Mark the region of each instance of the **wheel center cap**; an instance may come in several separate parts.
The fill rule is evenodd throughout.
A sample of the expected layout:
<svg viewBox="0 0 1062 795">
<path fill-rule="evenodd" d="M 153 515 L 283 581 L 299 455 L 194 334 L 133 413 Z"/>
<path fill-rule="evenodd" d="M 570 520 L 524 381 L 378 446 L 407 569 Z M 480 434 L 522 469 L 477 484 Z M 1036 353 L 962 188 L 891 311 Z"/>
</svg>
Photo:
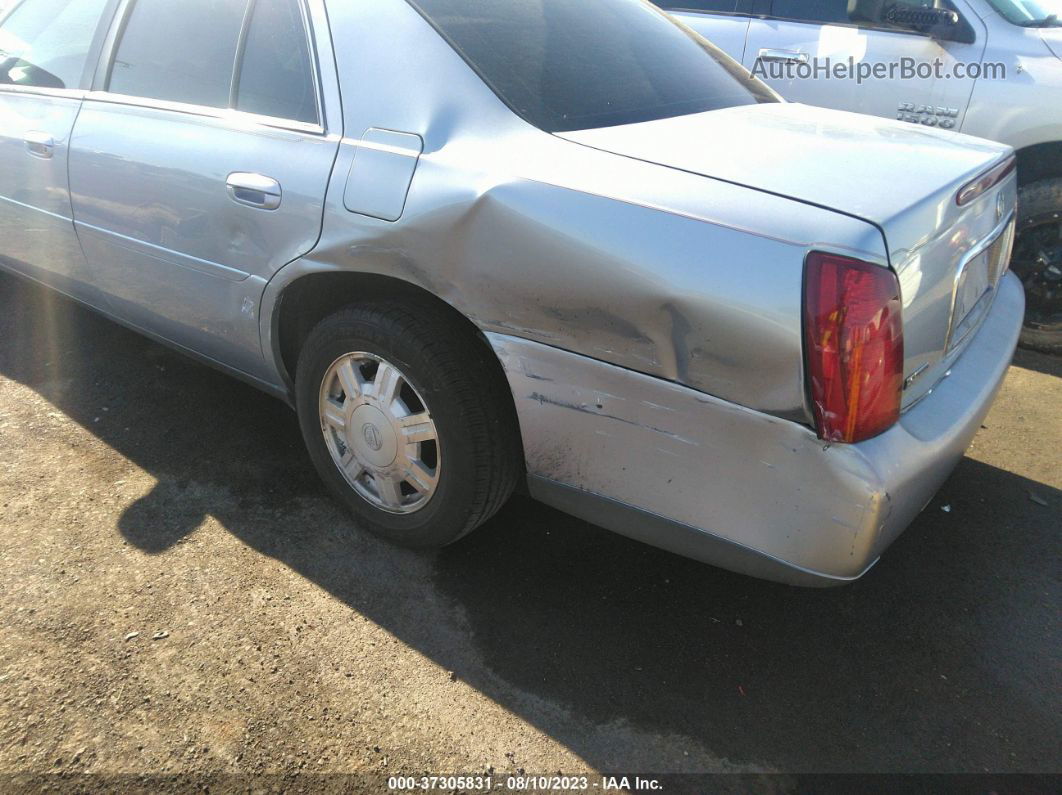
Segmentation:
<svg viewBox="0 0 1062 795">
<path fill-rule="evenodd" d="M 375 425 L 366 422 L 362 427 L 362 431 L 366 442 L 373 451 L 380 451 L 383 443 L 381 439 L 380 434 Z"/>
<path fill-rule="evenodd" d="M 361 405 L 354 411 L 351 418 L 348 444 L 362 462 L 377 468 L 386 468 L 393 463 L 397 455 L 397 436 L 389 419 L 383 411 L 371 405 Z"/>
</svg>

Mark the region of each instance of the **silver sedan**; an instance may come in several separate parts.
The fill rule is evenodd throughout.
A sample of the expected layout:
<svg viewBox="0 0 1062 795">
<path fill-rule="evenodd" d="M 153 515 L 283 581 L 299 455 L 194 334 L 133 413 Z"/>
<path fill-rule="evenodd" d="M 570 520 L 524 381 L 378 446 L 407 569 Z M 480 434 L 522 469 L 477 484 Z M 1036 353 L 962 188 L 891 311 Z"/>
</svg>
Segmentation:
<svg viewBox="0 0 1062 795">
<path fill-rule="evenodd" d="M 1022 323 L 1022 288 L 1006 270 L 1014 233 L 1015 165 L 1009 148 L 960 135 L 785 103 L 711 44 L 640 0 L 20 0 L 0 24 L 0 256 L 5 267 L 65 293 L 118 321 L 225 370 L 293 404 L 319 474 L 368 531 L 418 548 L 452 543 L 490 518 L 521 482 L 538 499 L 630 536 L 721 566 L 794 584 L 838 584 L 861 576 L 930 499 L 971 441 L 1000 384 Z"/>
</svg>

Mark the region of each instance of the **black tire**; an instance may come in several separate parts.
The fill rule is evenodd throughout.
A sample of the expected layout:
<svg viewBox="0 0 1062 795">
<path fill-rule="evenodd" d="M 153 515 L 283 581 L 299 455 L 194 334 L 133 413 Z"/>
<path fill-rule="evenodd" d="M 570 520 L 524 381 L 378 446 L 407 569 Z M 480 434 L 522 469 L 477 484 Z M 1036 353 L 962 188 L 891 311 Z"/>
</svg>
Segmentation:
<svg viewBox="0 0 1062 795">
<path fill-rule="evenodd" d="M 475 330 L 434 307 L 416 302 L 390 300 L 350 306 L 322 320 L 307 337 L 298 361 L 296 377 L 296 402 L 302 434 L 316 468 L 328 487 L 353 513 L 358 525 L 389 542 L 412 548 L 438 548 L 457 541 L 494 515 L 510 496 L 523 469 L 522 452 L 511 392 L 491 349 Z M 441 465 L 437 488 L 426 505 L 413 513 L 394 515 L 369 502 L 350 485 L 334 461 L 324 439 L 319 404 L 322 382 L 334 362 L 354 351 L 375 354 L 398 367 L 429 409 L 438 434 Z"/>
<path fill-rule="evenodd" d="M 1027 314 L 1020 341 L 1023 347 L 1049 353 L 1062 354 L 1062 280 L 1058 275 L 1062 269 L 1062 178 L 1038 181 L 1024 187 L 1019 191 L 1017 237 L 1011 267 L 1026 286 Z"/>
</svg>

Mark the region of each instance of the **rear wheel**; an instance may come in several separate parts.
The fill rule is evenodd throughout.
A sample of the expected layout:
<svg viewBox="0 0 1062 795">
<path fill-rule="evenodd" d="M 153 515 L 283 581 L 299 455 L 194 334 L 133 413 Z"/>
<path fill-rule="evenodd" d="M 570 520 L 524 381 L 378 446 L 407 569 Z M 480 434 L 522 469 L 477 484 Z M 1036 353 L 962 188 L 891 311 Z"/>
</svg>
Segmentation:
<svg viewBox="0 0 1062 795">
<path fill-rule="evenodd" d="M 1034 183 L 1021 189 L 1019 196 L 1019 215 L 1016 241 L 1011 266 L 1025 286 L 1027 308 L 1024 328 L 1021 337 L 1021 344 L 1025 347 L 1052 353 L 1062 353 L 1062 179 L 1051 179 Z"/>
<path fill-rule="evenodd" d="M 521 469 L 517 430 L 509 389 L 488 347 L 469 329 L 433 307 L 397 302 L 351 306 L 323 320 L 310 334 L 299 358 L 296 381 L 297 405 L 303 437 L 318 471 L 334 493 L 352 510 L 361 526 L 388 541 L 411 547 L 439 547 L 457 540 L 491 517 L 511 494 Z"/>
</svg>

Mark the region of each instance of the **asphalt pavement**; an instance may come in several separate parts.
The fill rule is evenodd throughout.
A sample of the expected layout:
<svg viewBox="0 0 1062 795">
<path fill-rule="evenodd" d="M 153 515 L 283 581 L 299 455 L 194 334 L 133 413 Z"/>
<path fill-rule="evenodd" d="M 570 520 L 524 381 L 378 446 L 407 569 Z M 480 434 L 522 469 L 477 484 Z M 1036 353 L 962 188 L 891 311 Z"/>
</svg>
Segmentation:
<svg viewBox="0 0 1062 795">
<path fill-rule="evenodd" d="M 836 590 L 803 590 L 750 579 L 660 552 L 518 496 L 482 530 L 436 556 L 399 551 L 363 535 L 324 493 L 302 448 L 294 413 L 279 402 L 23 281 L 0 274 L 0 612 L 0 771 L 180 775 L 203 773 L 345 772 L 378 777 L 403 772 L 787 772 L 1054 773 L 1060 771 L 1062 451 L 1062 359 L 1020 351 L 999 399 L 970 452 L 933 502 L 864 580 Z"/>
</svg>

